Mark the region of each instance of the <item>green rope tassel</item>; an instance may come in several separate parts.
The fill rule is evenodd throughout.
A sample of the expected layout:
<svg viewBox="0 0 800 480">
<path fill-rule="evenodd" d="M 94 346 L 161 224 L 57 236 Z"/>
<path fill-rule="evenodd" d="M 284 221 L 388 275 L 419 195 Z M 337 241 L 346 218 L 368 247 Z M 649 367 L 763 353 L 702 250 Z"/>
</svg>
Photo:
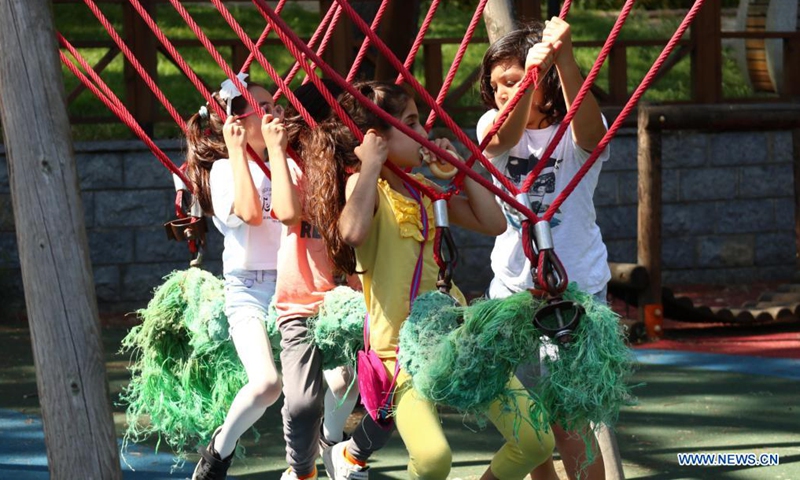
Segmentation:
<svg viewBox="0 0 800 480">
<path fill-rule="evenodd" d="M 166 442 L 180 458 L 185 452 L 207 442 L 214 430 L 221 425 L 236 394 L 247 383 L 247 377 L 228 333 L 228 323 L 224 311 L 224 286 L 222 281 L 200 268 L 172 272 L 157 289 L 147 307 L 136 312 L 143 323 L 134 327 L 123 340 L 121 351 L 131 353 L 131 380 L 121 395 L 122 403 L 127 404 L 126 417 L 128 425 L 124 440 L 137 442 L 153 435 Z M 311 340 L 322 352 L 324 368 L 356 364 L 356 352 L 363 347 L 363 323 L 366 312 L 362 294 L 347 287 L 337 287 L 326 295 L 318 316 L 308 319 Z M 266 327 L 276 365 L 280 365 L 280 337 L 274 305 L 269 306 Z"/>
</svg>

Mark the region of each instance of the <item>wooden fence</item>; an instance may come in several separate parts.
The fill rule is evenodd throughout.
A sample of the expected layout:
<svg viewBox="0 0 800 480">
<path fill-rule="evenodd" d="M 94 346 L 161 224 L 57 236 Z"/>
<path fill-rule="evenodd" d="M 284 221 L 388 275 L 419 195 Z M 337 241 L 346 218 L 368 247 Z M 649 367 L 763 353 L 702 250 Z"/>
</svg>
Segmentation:
<svg viewBox="0 0 800 480">
<path fill-rule="evenodd" d="M 721 0 L 707 0 L 693 24 L 690 37 L 682 41 L 658 74 L 658 78 L 664 77 L 682 60 L 689 56 L 691 63 L 691 96 L 689 100 L 675 103 L 705 104 L 765 102 L 764 96 L 733 99 L 723 98 L 722 77 L 722 40 L 727 39 L 783 39 L 784 88 L 780 94 L 766 101 L 785 102 L 800 96 L 800 32 L 767 32 L 761 31 L 725 32 L 721 31 Z M 628 57 L 634 49 L 645 47 L 664 47 L 669 39 L 657 40 L 616 41 L 608 59 L 608 89 L 594 87 L 593 92 L 603 106 L 612 108 L 622 106 L 632 93 L 628 88 Z M 104 3 L 123 4 L 123 36 L 134 53 L 153 78 L 157 78 L 156 67 L 157 55 L 161 54 L 174 63 L 170 55 L 159 46 L 147 27 L 125 0 L 100 0 Z M 125 101 L 135 118 L 150 132 L 156 122 L 169 121 L 169 117 L 159 117 L 156 100 L 144 83 L 126 61 L 125 68 Z M 449 45 L 458 45 L 462 38 L 429 38 L 424 41 L 420 59 L 424 67 L 424 85 L 435 96 L 442 84 L 446 69 L 442 50 Z M 458 106 L 459 102 L 478 80 L 477 68 L 470 72 L 462 83 L 453 85 L 444 105 L 455 113 L 484 108 L 479 106 Z M 228 52 L 231 66 L 235 69 L 243 63 L 250 51 L 236 38 L 212 40 L 223 53 Z M 77 48 L 109 48 L 93 68 L 100 73 L 120 52 L 111 40 L 73 41 Z M 335 50 L 326 57 L 331 65 L 344 72 L 349 64 L 348 45 L 353 40 L 352 35 L 333 39 Z M 110 115 L 71 117 L 73 123 L 101 123 L 115 120 Z M 604 40 L 574 42 L 575 48 L 601 48 Z M 172 40 L 176 47 L 201 47 L 199 40 Z M 80 85 L 68 93 L 68 102 L 72 102 L 85 88 Z M 141 0 L 153 14 L 156 4 L 167 0 Z M 266 40 L 265 45 L 281 45 L 275 37 Z M 488 38 L 473 38 L 473 44 L 488 43 Z M 56 3 L 80 3 L 80 0 L 52 0 Z"/>
</svg>

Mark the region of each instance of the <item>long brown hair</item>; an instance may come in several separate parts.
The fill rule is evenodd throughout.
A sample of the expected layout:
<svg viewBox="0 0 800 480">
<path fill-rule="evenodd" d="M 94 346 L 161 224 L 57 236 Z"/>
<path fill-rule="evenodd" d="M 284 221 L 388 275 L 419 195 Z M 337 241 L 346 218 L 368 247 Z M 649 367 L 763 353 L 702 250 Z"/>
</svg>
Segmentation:
<svg viewBox="0 0 800 480">
<path fill-rule="evenodd" d="M 356 272 L 355 250 L 345 243 L 338 229 L 338 221 L 346 202 L 345 188 L 348 177 L 360 169 L 361 163 L 353 151 L 360 143 L 353 134 L 333 113 L 329 118 L 319 124 L 306 139 L 306 144 L 303 149 L 306 163 L 305 173 L 307 190 L 305 205 L 307 216 L 317 228 L 325 243 L 328 254 L 336 270 L 340 273 L 352 274 Z M 353 85 L 356 89 L 383 110 L 398 119 L 412 98 L 403 88 L 392 83 L 364 82 Z M 363 133 L 371 128 L 386 133 L 392 126 L 362 105 L 350 94 L 345 92 L 338 97 L 339 103 Z"/>
<path fill-rule="evenodd" d="M 187 146 L 186 161 L 187 167 L 186 174 L 193 186 L 195 199 L 199 204 L 204 214 L 213 216 L 214 214 L 211 198 L 209 178 L 211 169 L 215 161 L 222 158 L 228 158 L 228 153 L 223 134 L 223 128 L 225 120 L 219 117 L 211 106 L 206 104 L 207 114 L 201 116 L 199 112 L 194 114 L 187 120 L 186 142 Z M 247 102 L 242 95 L 232 99 L 231 112 L 237 115 L 244 113 L 247 107 Z M 219 97 L 218 92 L 213 92 L 212 97 L 225 111 L 226 103 Z M 248 89 L 258 85 L 254 83 L 249 83 Z"/>
<path fill-rule="evenodd" d="M 491 82 L 491 71 L 497 64 L 508 61 L 516 61 L 524 68 L 528 50 L 538 42 L 541 42 L 544 26 L 543 22 L 533 22 L 521 26 L 517 29 L 503 36 L 490 46 L 485 53 L 482 61 L 480 73 L 480 88 L 481 100 L 487 108 L 495 109 L 497 107 Z M 539 87 L 544 93 L 544 103 L 538 106 L 539 111 L 546 116 L 542 121 L 546 126 L 561 122 L 566 114 L 566 106 L 559 77 L 555 68 L 551 68 L 542 80 Z"/>
</svg>

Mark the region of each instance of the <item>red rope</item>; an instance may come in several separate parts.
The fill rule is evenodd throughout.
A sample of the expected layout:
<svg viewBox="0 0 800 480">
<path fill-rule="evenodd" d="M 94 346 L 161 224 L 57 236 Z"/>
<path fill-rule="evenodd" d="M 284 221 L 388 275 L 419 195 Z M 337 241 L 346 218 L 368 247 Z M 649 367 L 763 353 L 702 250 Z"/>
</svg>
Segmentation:
<svg viewBox="0 0 800 480">
<path fill-rule="evenodd" d="M 588 94 L 598 75 L 618 36 L 621 31 L 623 26 L 633 7 L 636 0 L 627 0 L 616 21 L 599 55 L 572 104 L 546 149 L 540 157 L 547 160 L 555 150 L 578 111 L 583 101 Z M 532 185 L 547 163 L 546 161 L 539 161 L 535 167 L 527 176 L 520 189 L 521 192 L 528 192 Z"/>
<path fill-rule="evenodd" d="M 186 9 L 181 4 L 179 0 L 169 0 L 175 9 L 184 20 L 206 49 L 218 65 L 233 83 L 236 88 L 240 91 L 243 97 L 247 102 L 255 111 L 263 113 L 258 103 L 242 82 L 238 78 L 235 73 L 225 61 L 199 26 L 193 19 Z M 247 145 L 247 150 L 252 159 L 268 178 L 271 178 L 270 170 L 258 154 L 254 151 L 250 145 Z M 225 115 L 220 118 L 225 118 Z"/>
<path fill-rule="evenodd" d="M 469 24 L 455 57 L 437 97 L 436 102 L 439 106 L 443 104 L 450 87 L 454 80 L 459 67 L 479 23 L 488 0 L 481 0 L 478 5 Z M 425 124 L 426 131 L 430 131 L 436 120 L 436 111 L 432 110 L 429 114 L 428 118 Z"/>
<path fill-rule="evenodd" d="M 332 4 L 331 9 L 335 8 L 335 12 L 332 19 L 330 28 L 323 39 L 317 52 L 317 55 L 321 57 L 322 54 L 325 50 L 327 45 L 330 41 L 337 25 L 342 16 L 342 11 L 340 7 L 336 4 Z M 306 76 L 302 83 L 305 84 L 311 79 Z M 315 70 L 317 67 L 316 63 L 312 62 L 312 70 Z"/>
<path fill-rule="evenodd" d="M 141 4 L 139 0 L 128 0 L 159 41 L 173 58 L 181 70 L 187 77 L 204 99 L 218 117 L 223 119 L 228 116 L 222 107 L 213 97 L 211 93 L 203 82 L 195 73 L 173 45 L 160 29 L 157 24 L 147 11 Z M 272 178 L 269 170 L 263 162 L 257 162 L 258 165 L 268 178 Z M 258 160 L 260 158 L 248 144 L 247 149 L 250 156 Z"/>
<path fill-rule="evenodd" d="M 258 39 L 255 45 L 256 45 L 255 50 L 259 51 L 269 34 L 271 30 L 271 26 L 267 25 Z M 247 58 L 240 69 L 240 74 L 248 71 L 254 59 L 254 53 L 251 52 Z M 275 9 L 276 13 L 280 14 L 287 0 L 279 0 L 279 1 Z"/>
<path fill-rule="evenodd" d="M 57 38 L 60 44 L 69 51 L 85 71 L 87 71 L 97 85 L 93 84 L 66 56 L 63 52 L 59 51 L 61 60 L 73 74 L 127 126 L 146 144 L 161 163 L 174 174 L 178 176 L 187 186 L 187 188 L 191 188 L 191 183 L 180 168 L 175 165 L 172 161 L 149 137 L 130 113 L 124 106 L 119 98 L 108 87 L 80 54 L 61 34 L 57 32 Z"/>
<path fill-rule="evenodd" d="M 424 37 L 428 30 L 432 22 L 435 13 L 439 6 L 440 0 L 432 0 L 430 7 L 408 54 L 404 63 L 405 68 L 410 70 L 417 53 L 423 42 Z M 395 83 L 399 85 L 403 80 L 403 74 L 399 72 Z"/>
<path fill-rule="evenodd" d="M 549 221 L 555 214 L 566 199 L 574 190 L 595 162 L 619 129 L 625 119 L 631 112 L 645 92 L 653 82 L 658 71 L 674 49 L 702 6 L 705 0 L 696 0 L 692 7 L 656 61 L 652 66 L 612 125 L 579 171 L 562 192 L 557 197 L 545 213 L 543 219 Z"/>
<path fill-rule="evenodd" d="M 314 49 L 324 31 L 324 36 L 322 36 L 322 42 L 317 49 L 317 55 L 322 55 L 326 48 L 330 38 L 340 17 L 340 10 L 337 6 L 333 5 L 329 9 L 318 27 L 309 42 L 309 47 Z M 300 61 L 296 61 L 284 79 L 284 83 L 290 85 L 300 68 Z M 283 89 L 278 89 L 272 99 L 276 102 L 283 94 Z"/>
<path fill-rule="evenodd" d="M 318 64 L 322 68 L 325 75 L 333 79 L 339 86 L 352 95 L 367 108 L 382 119 L 430 150 L 433 154 L 442 158 L 449 158 L 449 154 L 429 140 L 381 109 L 354 88 L 334 70 L 329 66 L 321 61 L 288 27 L 282 19 L 276 15 L 264 0 L 252 0 L 267 21 L 272 22 L 278 34 L 289 50 L 296 58 L 300 58 L 304 55 Z M 313 75 L 311 79 L 340 118 L 359 140 L 363 139 L 363 135 L 324 86 L 319 78 Z M 514 207 L 522 211 L 531 212 L 516 200 L 474 171 L 470 170 L 466 173 L 478 183 Z M 407 175 L 394 165 L 390 163 L 386 166 L 403 179 L 409 178 L 413 183 L 418 184 L 413 178 Z M 438 192 L 431 193 L 427 188 L 420 188 L 430 197 L 436 199 L 446 196 Z"/>
<path fill-rule="evenodd" d="M 348 82 L 353 82 L 366 55 L 370 45 L 370 38 L 365 36 L 358 53 L 350 70 L 346 78 Z M 370 28 L 373 32 L 377 32 L 377 29 L 388 6 L 390 0 L 381 0 L 381 3 L 377 11 Z"/>
<path fill-rule="evenodd" d="M 441 118 L 445 124 L 455 135 L 459 141 L 469 148 L 472 153 L 480 159 L 485 168 L 505 186 L 513 188 L 513 183 L 508 179 L 492 164 L 485 157 L 480 149 L 474 145 L 466 134 L 432 97 L 408 70 L 400 62 L 380 38 L 371 31 L 363 20 L 353 9 L 346 0 L 334 0 L 340 4 L 350 18 L 366 36 L 371 37 L 372 41 L 381 54 L 385 56 L 396 70 L 402 73 L 406 80 L 417 93 Z M 448 154 L 443 157 L 437 154 L 441 158 L 454 165 L 462 163 Z M 514 199 L 515 209 L 518 205 L 526 215 L 533 213 Z M 472 172 L 472 169 L 463 171 Z"/>
<path fill-rule="evenodd" d="M 187 129 L 185 121 L 174 107 L 128 47 L 107 18 L 102 12 L 97 4 L 92 0 L 84 0 L 85 3 L 108 33 L 109 35 L 143 81 L 164 107 L 176 123 L 185 133 Z"/>
<path fill-rule="evenodd" d="M 229 25 L 239 37 L 248 49 L 250 49 L 255 58 L 281 91 L 284 91 L 289 101 L 312 129 L 316 124 L 315 120 L 308 112 L 281 77 L 249 38 L 244 30 L 225 6 L 221 0 L 211 0 L 211 1 Z M 291 156 L 300 161 L 295 152 L 292 152 Z"/>
</svg>

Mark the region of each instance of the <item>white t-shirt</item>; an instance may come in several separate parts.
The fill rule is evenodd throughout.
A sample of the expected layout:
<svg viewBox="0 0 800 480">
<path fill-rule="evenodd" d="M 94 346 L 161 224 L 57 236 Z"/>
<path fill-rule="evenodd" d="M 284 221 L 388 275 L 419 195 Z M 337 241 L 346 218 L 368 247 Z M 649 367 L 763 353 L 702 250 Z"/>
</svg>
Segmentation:
<svg viewBox="0 0 800 480">
<path fill-rule="evenodd" d="M 277 270 L 277 252 L 280 245 L 281 230 L 282 224 L 270 216 L 271 204 L 271 182 L 257 164 L 252 161 L 248 162 L 251 175 L 262 202 L 262 223 L 258 226 L 250 226 L 233 213 L 234 195 L 234 181 L 232 168 L 229 159 L 220 159 L 214 162 L 210 174 L 210 189 L 214 213 L 213 222 L 224 237 L 224 248 L 222 256 L 224 274 L 237 270 Z"/>
<path fill-rule="evenodd" d="M 556 253 L 564 266 L 570 281 L 577 282 L 580 289 L 593 294 L 603 289 L 611 278 L 607 262 L 607 252 L 596 219 L 593 197 L 602 165 L 610 156 L 607 148 L 550 221 Z M 507 219 L 507 230 L 497 238 L 491 256 L 492 269 L 494 274 L 489 290 L 489 298 L 502 298 L 533 286 L 530 262 L 524 253 L 521 240 L 520 216 L 517 211 L 498 199 Z M 562 192 L 590 155 L 574 143 L 570 126 L 528 193 L 534 212 L 541 217 L 558 195 Z M 506 152 L 490 160 L 518 189 L 536 165 L 559 125 L 553 125 L 542 129 L 526 129 L 519 143 Z M 485 130 L 494 120 L 498 110 L 491 110 L 482 116 L 477 125 L 477 133 L 479 141 L 483 138 Z M 503 187 L 498 180 L 493 179 L 496 186 Z"/>
</svg>

